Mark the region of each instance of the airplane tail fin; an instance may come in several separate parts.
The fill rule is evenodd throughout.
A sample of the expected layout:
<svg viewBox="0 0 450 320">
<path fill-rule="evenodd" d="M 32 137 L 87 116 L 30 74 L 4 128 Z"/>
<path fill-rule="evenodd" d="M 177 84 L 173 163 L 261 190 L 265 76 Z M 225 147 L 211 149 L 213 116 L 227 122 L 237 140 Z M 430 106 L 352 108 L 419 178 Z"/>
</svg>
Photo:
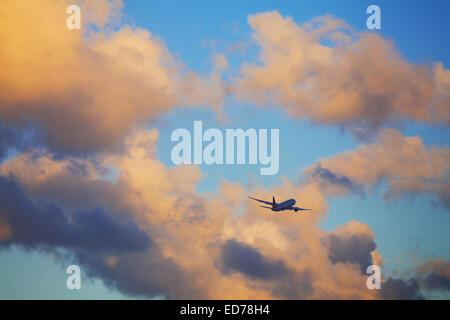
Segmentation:
<svg viewBox="0 0 450 320">
<path fill-rule="evenodd" d="M 272 206 L 275 207 L 276 207 L 276 202 L 274 196 L 273 197 L 273 202 Z"/>
</svg>

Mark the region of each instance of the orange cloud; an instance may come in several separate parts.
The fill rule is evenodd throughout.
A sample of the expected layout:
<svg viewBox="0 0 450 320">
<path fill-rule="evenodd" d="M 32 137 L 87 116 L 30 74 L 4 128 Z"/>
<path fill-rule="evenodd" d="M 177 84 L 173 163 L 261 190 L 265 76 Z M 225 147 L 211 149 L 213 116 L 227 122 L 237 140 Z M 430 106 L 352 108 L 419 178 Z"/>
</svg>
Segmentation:
<svg viewBox="0 0 450 320">
<path fill-rule="evenodd" d="M 437 195 L 446 205 L 448 201 L 448 174 L 450 170 L 450 151 L 448 147 L 439 148 L 434 146 L 429 148 L 424 146 L 420 137 L 404 137 L 395 129 L 386 129 L 379 133 L 378 141 L 368 145 L 362 145 L 353 150 L 327 158 L 319 159 L 317 163 L 305 169 L 305 174 L 319 182 L 322 188 L 329 194 L 344 194 L 355 186 L 373 186 L 381 181 L 389 181 L 389 189 L 386 193 L 387 198 L 395 198 L 407 192 L 428 192 Z"/>
<path fill-rule="evenodd" d="M 115 32 L 107 25 L 117 22 L 121 6 L 121 1 L 81 1 L 83 26 L 81 30 L 68 30 L 66 26 L 68 1 L 6 1 L 0 3 L 0 39 L 2 46 L 0 53 L 0 64 L 2 71 L 0 75 L 0 117 L 11 125 L 25 125 L 31 118 L 34 125 L 44 129 L 44 136 L 50 145 L 64 151 L 89 152 L 105 149 L 111 150 L 120 146 L 124 136 L 137 126 L 177 106 L 206 105 L 217 109 L 223 98 L 223 88 L 218 74 L 225 62 L 219 59 L 219 66 L 205 79 L 184 68 L 182 64 L 174 59 L 163 42 L 146 30 L 123 25 Z M 95 33 L 90 27 L 93 23 L 101 30 Z"/>
<path fill-rule="evenodd" d="M 341 125 L 349 128 L 358 135 L 363 136 L 380 128 L 382 123 L 405 118 L 428 123 L 450 123 L 448 108 L 450 101 L 450 71 L 443 68 L 442 63 L 436 63 L 430 68 L 410 64 L 396 51 L 392 43 L 373 33 L 356 33 L 343 21 L 329 15 L 315 18 L 301 25 L 297 25 L 290 17 L 285 18 L 275 11 L 249 15 L 248 21 L 253 31 L 253 38 L 262 49 L 257 63 L 246 63 L 241 67 L 239 76 L 234 81 L 232 88 L 236 97 L 256 102 L 261 105 L 278 105 L 284 108 L 291 116 L 309 119 L 316 123 L 322 124 Z"/>
</svg>

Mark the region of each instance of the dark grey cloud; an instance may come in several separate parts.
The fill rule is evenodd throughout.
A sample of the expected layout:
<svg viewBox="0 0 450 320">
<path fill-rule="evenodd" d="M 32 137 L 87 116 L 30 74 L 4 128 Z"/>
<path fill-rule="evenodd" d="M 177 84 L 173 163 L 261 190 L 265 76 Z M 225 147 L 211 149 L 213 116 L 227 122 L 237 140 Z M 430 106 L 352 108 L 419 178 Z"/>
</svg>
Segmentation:
<svg viewBox="0 0 450 320">
<path fill-rule="evenodd" d="M 336 233 L 330 233 L 325 240 L 328 250 L 329 259 L 334 263 L 342 262 L 347 263 L 355 263 L 361 266 L 361 272 L 365 274 L 368 266 L 372 264 L 372 259 L 371 252 L 376 249 L 376 245 L 372 237 L 366 234 L 341 235 Z"/>
<path fill-rule="evenodd" d="M 162 297 L 170 299 L 198 299 L 205 298 L 205 293 L 196 284 L 196 283 L 185 270 L 172 259 L 163 257 L 159 247 L 154 245 L 142 252 L 133 252 L 120 255 L 117 264 L 112 267 L 105 264 L 105 255 L 101 254 L 93 254 L 82 252 L 77 252 L 74 258 L 83 269 L 89 277 L 101 278 L 106 286 L 112 289 L 116 289 L 125 294 L 130 296 L 141 297 Z"/>
<path fill-rule="evenodd" d="M 239 242 L 235 240 L 229 240 L 222 245 L 222 254 L 220 258 L 219 267 L 224 274 L 238 272 L 253 280 L 260 280 L 273 283 L 272 289 L 272 293 L 276 296 L 288 299 L 299 299 L 304 298 L 311 293 L 313 289 L 311 272 L 307 270 L 301 272 L 297 272 L 288 267 L 283 260 L 270 258 L 263 255 L 256 249 L 244 243 Z"/>
<path fill-rule="evenodd" d="M 421 287 L 427 290 L 437 290 L 450 291 L 450 279 L 447 277 L 443 275 L 434 274 L 430 274 L 421 279 L 420 283 Z"/>
<path fill-rule="evenodd" d="M 242 273 L 251 278 L 260 279 L 271 279 L 283 277 L 291 273 L 282 260 L 275 260 L 265 257 L 257 250 L 246 244 L 238 242 L 234 240 L 228 240 L 222 247 L 222 263 L 223 269 L 226 273 L 236 271 Z"/>
<path fill-rule="evenodd" d="M 383 299 L 392 300 L 412 300 L 423 299 L 423 297 L 420 293 L 420 287 L 418 282 L 414 279 L 405 280 L 401 279 L 394 279 L 389 277 L 382 285 L 380 292 Z"/>
<path fill-rule="evenodd" d="M 438 196 L 438 198 L 441 204 L 449 211 L 450 211 L 450 179 L 447 179 L 445 184 L 443 188 L 439 191 Z"/>
<path fill-rule="evenodd" d="M 313 178 L 317 178 L 321 179 L 330 184 L 342 186 L 355 193 L 364 194 L 364 190 L 363 187 L 355 183 L 348 177 L 342 175 L 338 175 L 334 173 L 328 169 L 321 167 L 320 163 L 314 170 L 312 174 Z"/>
<path fill-rule="evenodd" d="M 34 200 L 29 199 L 19 185 L 10 178 L 0 177 L 0 216 L 10 227 L 12 236 L 2 244 L 16 243 L 29 247 L 48 246 L 59 246 L 77 250 L 123 252 L 146 249 L 152 242 L 148 235 L 139 229 L 133 221 L 111 214 L 100 207 L 89 209 L 67 212 L 55 202 Z"/>
<path fill-rule="evenodd" d="M 444 291 L 448 291 L 450 294 L 450 261 L 447 261 L 439 259 L 432 259 L 423 264 L 418 266 L 415 270 L 417 274 L 416 277 L 421 287 L 426 290 L 431 291 L 435 290 Z"/>
<path fill-rule="evenodd" d="M 382 283 L 381 293 L 381 297 L 385 299 L 400 299 L 404 300 L 413 299 L 437 298 L 442 299 L 448 299 L 450 292 L 450 262 L 439 259 L 431 259 L 415 268 L 414 273 L 408 280 L 389 278 Z"/>
</svg>

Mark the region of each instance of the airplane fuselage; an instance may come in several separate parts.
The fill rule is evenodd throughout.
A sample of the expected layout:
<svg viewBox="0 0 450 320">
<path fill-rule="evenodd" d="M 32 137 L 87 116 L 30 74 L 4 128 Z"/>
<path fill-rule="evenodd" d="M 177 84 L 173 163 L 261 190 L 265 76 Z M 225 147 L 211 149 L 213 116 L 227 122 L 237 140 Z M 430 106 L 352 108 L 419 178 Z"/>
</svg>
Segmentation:
<svg viewBox="0 0 450 320">
<path fill-rule="evenodd" d="M 283 202 L 273 205 L 272 210 L 273 211 L 282 211 L 287 209 L 295 205 L 296 203 L 295 199 L 290 199 Z"/>
</svg>

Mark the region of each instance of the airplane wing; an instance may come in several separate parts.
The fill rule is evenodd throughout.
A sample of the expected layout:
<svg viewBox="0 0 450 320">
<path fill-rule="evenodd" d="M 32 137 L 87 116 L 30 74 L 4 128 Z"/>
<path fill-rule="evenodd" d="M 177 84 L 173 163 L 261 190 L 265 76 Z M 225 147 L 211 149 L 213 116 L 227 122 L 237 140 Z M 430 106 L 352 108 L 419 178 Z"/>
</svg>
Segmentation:
<svg viewBox="0 0 450 320">
<path fill-rule="evenodd" d="M 272 209 L 272 207 L 264 206 L 259 206 L 265 208 Z"/>
<path fill-rule="evenodd" d="M 260 202 L 270 205 L 272 205 L 272 202 L 270 202 L 254 198 L 250 197 L 247 198 Z"/>
<path fill-rule="evenodd" d="M 309 209 L 297 207 L 290 207 L 289 209 L 291 210 L 300 211 L 298 210 L 303 211 L 310 211 L 313 209 Z"/>
</svg>

